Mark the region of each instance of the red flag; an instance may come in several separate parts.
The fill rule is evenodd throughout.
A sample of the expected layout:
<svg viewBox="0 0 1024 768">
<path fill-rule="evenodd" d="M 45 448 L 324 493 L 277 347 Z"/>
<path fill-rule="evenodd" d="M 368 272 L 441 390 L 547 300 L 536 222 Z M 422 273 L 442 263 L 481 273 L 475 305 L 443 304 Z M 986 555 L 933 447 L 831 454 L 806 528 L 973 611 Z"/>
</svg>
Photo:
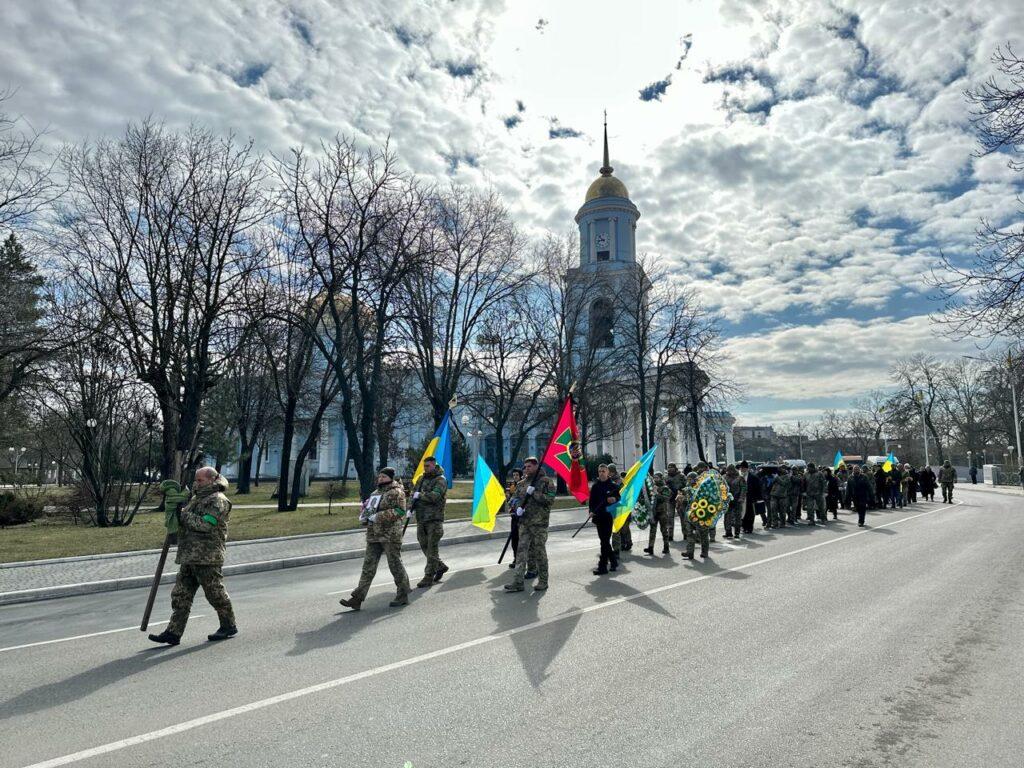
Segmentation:
<svg viewBox="0 0 1024 768">
<path fill-rule="evenodd" d="M 581 463 L 583 458 L 582 447 L 579 440 L 579 432 L 572 406 L 571 395 L 566 401 L 549 443 L 543 462 L 565 480 L 570 491 L 579 502 L 586 502 L 589 497 L 588 479 L 585 468 Z"/>
</svg>

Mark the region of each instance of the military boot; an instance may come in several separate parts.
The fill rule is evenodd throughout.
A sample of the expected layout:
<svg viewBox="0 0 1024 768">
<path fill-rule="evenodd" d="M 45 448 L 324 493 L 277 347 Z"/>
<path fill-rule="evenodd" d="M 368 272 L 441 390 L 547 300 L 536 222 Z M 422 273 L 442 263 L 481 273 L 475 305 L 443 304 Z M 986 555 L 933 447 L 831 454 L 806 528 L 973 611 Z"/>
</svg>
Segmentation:
<svg viewBox="0 0 1024 768">
<path fill-rule="evenodd" d="M 445 564 L 442 563 L 438 570 L 434 574 L 433 578 L 434 582 L 440 582 L 444 574 L 449 571 L 449 567 Z"/>
<path fill-rule="evenodd" d="M 154 642 L 167 644 L 171 646 L 177 646 L 180 642 L 180 636 L 166 629 L 161 634 L 149 634 L 148 639 Z"/>
<path fill-rule="evenodd" d="M 525 579 L 532 579 L 536 578 L 537 574 L 535 571 L 529 570 L 525 573 Z"/>
<path fill-rule="evenodd" d="M 389 604 L 390 607 L 397 607 L 406 606 L 409 604 L 408 595 L 405 593 L 397 593 L 396 596 Z"/>
<path fill-rule="evenodd" d="M 216 632 L 208 635 L 208 641 L 219 641 L 228 639 L 238 634 L 238 629 L 234 626 L 223 626 L 222 624 Z"/>
<path fill-rule="evenodd" d="M 342 599 L 338 602 L 343 606 L 349 608 L 354 611 L 360 610 L 362 600 L 358 599 L 354 597 L 349 597 L 351 598 Z"/>
<path fill-rule="evenodd" d="M 514 592 L 520 592 L 524 591 L 524 584 L 513 583 L 504 585 L 504 590 L 511 593 Z"/>
<path fill-rule="evenodd" d="M 670 551 L 667 543 L 666 542 L 663 546 L 662 554 L 669 554 Z"/>
<path fill-rule="evenodd" d="M 431 586 L 435 582 L 433 577 L 424 576 L 417 584 L 417 588 L 426 588 Z"/>
<path fill-rule="evenodd" d="M 649 555 L 653 555 L 654 554 L 653 549 L 653 545 L 652 547 L 648 547 L 643 550 L 644 553 Z"/>
<path fill-rule="evenodd" d="M 548 589 L 548 585 L 546 581 L 544 582 L 539 582 L 534 585 L 533 589 L 536 591 L 543 591 Z"/>
</svg>

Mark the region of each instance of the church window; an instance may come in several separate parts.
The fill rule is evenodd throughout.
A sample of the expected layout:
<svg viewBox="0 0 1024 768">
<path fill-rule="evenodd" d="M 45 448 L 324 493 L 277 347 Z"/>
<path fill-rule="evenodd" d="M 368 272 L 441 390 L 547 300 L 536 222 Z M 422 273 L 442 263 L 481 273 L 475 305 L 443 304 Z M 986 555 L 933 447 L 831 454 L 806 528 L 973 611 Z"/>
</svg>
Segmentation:
<svg viewBox="0 0 1024 768">
<path fill-rule="evenodd" d="M 590 330 L 590 344 L 592 348 L 610 348 L 614 346 L 614 309 L 610 300 L 606 298 L 598 298 L 592 304 L 590 308 L 589 326 Z"/>
</svg>

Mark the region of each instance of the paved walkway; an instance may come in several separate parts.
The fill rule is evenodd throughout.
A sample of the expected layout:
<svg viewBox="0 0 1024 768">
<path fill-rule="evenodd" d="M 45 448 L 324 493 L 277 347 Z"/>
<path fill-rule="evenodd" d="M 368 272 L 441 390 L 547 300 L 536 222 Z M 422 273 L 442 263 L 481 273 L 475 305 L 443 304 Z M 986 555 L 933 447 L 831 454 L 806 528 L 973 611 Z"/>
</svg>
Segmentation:
<svg viewBox="0 0 1024 768">
<path fill-rule="evenodd" d="M 5 593 L 135 577 L 152 577 L 158 558 L 158 551 L 151 551 L 61 559 L 22 565 L 14 563 L 0 564 L 0 597 Z M 364 545 L 363 529 L 349 531 L 247 541 L 230 542 L 225 565 L 234 566 L 286 559 L 326 555 L 343 552 L 361 553 Z M 445 537 L 452 540 L 469 536 L 479 537 L 487 533 L 463 519 L 450 521 L 446 526 Z M 552 526 L 582 522 L 586 515 L 582 508 L 553 510 L 551 517 Z M 509 518 L 503 515 L 496 521 L 495 534 L 509 531 Z M 416 542 L 415 525 L 411 524 L 404 540 L 407 546 Z M 165 578 L 176 571 L 172 549 L 165 572 Z"/>
</svg>

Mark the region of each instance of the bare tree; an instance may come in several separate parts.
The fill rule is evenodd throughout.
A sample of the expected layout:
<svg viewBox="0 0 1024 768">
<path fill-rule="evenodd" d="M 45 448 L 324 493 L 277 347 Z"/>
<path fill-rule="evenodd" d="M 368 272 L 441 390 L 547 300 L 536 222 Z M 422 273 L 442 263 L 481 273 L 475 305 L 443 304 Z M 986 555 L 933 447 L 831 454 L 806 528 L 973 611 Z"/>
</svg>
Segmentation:
<svg viewBox="0 0 1024 768">
<path fill-rule="evenodd" d="M 928 432 L 935 443 L 940 464 L 945 458 L 946 430 L 942 419 L 947 411 L 948 395 L 946 384 L 948 377 L 945 366 L 932 356 L 924 353 L 918 353 L 908 358 L 897 360 L 889 373 L 897 388 L 896 393 L 892 396 L 891 419 L 894 423 L 911 420 L 923 410 L 923 418 Z"/>
<path fill-rule="evenodd" d="M 361 152 L 350 139 L 340 137 L 323 146 L 320 158 L 312 162 L 298 149 L 279 168 L 297 235 L 302 239 L 319 283 L 324 310 L 322 332 L 314 335 L 321 353 L 336 375 L 341 397 L 341 413 L 346 433 L 348 450 L 364 495 L 370 495 L 376 483 L 375 462 L 378 448 L 377 417 L 384 368 L 398 355 L 399 293 L 405 290 L 412 275 L 426 268 L 431 254 L 431 197 L 414 179 L 399 170 L 397 160 L 388 147 Z"/>
<path fill-rule="evenodd" d="M 64 166 L 71 184 L 58 241 L 64 275 L 110 318 L 109 336 L 124 348 L 137 377 L 153 390 L 162 417 L 162 471 L 165 477 L 184 478 L 189 463 L 198 461 L 197 440 L 203 400 L 234 351 L 222 341 L 227 321 L 246 295 L 245 284 L 262 265 L 263 254 L 252 234 L 269 213 L 263 185 L 265 167 L 249 143 L 238 145 L 231 136 L 222 140 L 196 126 L 178 135 L 151 121 L 130 125 L 122 138 L 68 149 Z"/>
<path fill-rule="evenodd" d="M 486 311 L 495 304 L 509 301 L 522 284 L 532 281 L 532 274 L 523 269 L 523 237 L 494 192 L 480 194 L 461 187 L 453 186 L 436 195 L 431 206 L 433 258 L 425 261 L 422 268 L 409 273 L 406 288 L 399 296 L 406 321 L 403 325 L 405 343 L 412 349 L 423 391 L 431 407 L 434 425 L 439 424 L 469 365 L 471 345 Z"/>
<path fill-rule="evenodd" d="M 532 431 L 555 416 L 557 404 L 551 390 L 552 369 L 544 364 L 547 353 L 543 324 L 548 316 L 536 307 L 537 297 L 523 290 L 515 298 L 495 304 L 485 314 L 476 342 L 470 373 L 473 383 L 463 402 L 493 431 L 495 442 L 495 470 L 499 478 L 505 478 L 516 460 L 524 456 L 529 436 Z M 506 453 L 506 438 L 510 447 Z"/>
<path fill-rule="evenodd" d="M 35 130 L 21 119 L 2 109 L 13 94 L 10 90 L 0 91 L 0 230 L 29 223 L 34 215 L 60 197 L 63 189 L 53 178 L 54 162 L 45 156 L 40 145 L 43 134 Z"/>
<path fill-rule="evenodd" d="M 946 394 L 943 404 L 946 410 L 947 419 L 952 429 L 953 440 L 974 454 L 980 455 L 979 450 L 985 441 L 987 419 L 984 410 L 985 374 L 989 366 L 984 363 L 964 358 L 960 358 L 943 367 L 941 371 L 943 388 Z"/>
<path fill-rule="evenodd" d="M 44 281 L 27 255 L 21 242 L 12 232 L 0 245 L 0 404 L 28 383 L 32 375 L 53 350 L 54 341 L 44 323 L 44 312 L 42 292 Z"/>
<path fill-rule="evenodd" d="M 957 259 L 942 255 L 942 269 L 931 277 L 945 299 L 945 311 L 935 317 L 955 335 L 989 337 L 1006 333 L 1017 334 L 1024 321 L 1024 227 L 1020 223 L 1004 225 L 983 219 L 978 229 L 973 263 L 963 267 Z M 980 145 L 977 156 L 1000 153 L 1006 157 L 1009 168 L 1018 172 L 1024 171 L 1024 161 L 1019 157 L 1024 141 L 1024 61 L 1008 46 L 996 50 L 991 60 L 999 73 L 965 94 L 971 109 L 971 119 Z M 1024 210 L 1024 202 L 1018 196 L 1019 216 Z"/>
</svg>

